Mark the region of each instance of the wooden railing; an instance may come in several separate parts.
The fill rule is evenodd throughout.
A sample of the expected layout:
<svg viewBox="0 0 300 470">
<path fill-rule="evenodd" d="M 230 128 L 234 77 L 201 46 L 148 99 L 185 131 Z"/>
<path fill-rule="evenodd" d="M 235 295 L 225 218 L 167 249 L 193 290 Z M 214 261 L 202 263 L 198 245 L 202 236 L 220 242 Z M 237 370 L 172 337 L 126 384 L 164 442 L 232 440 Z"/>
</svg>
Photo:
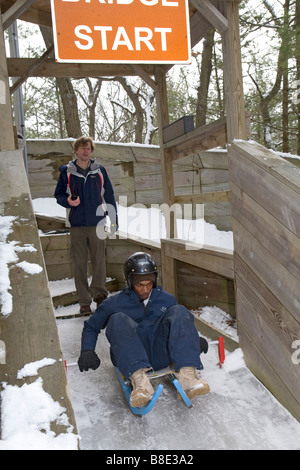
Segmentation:
<svg viewBox="0 0 300 470">
<path fill-rule="evenodd" d="M 236 290 L 236 303 L 239 338 L 246 362 L 254 373 L 290 411 L 296 417 L 300 420 L 300 364 L 293 360 L 294 348 L 300 338 L 300 184 L 299 169 L 258 144 L 248 142 L 236 141 L 229 147 L 229 165 L 235 253 L 234 257 Z"/>
</svg>

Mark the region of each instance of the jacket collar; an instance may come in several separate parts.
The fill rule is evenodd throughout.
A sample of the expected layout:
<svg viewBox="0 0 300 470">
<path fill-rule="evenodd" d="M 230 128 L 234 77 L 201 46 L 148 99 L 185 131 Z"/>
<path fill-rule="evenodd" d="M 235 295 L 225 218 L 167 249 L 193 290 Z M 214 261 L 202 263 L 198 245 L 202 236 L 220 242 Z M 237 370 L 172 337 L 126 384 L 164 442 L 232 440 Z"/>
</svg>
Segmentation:
<svg viewBox="0 0 300 470">
<path fill-rule="evenodd" d="M 76 160 L 76 159 L 72 161 L 70 161 L 67 165 L 67 169 L 69 173 L 75 174 L 77 173 Z M 99 167 L 99 164 L 95 161 L 97 160 L 91 160 L 90 169 L 91 172 L 97 171 Z"/>
<path fill-rule="evenodd" d="M 138 296 L 134 290 L 127 287 L 123 290 L 124 294 L 129 296 L 132 300 L 138 301 L 140 300 Z M 161 290 L 161 287 L 154 287 L 151 292 L 151 300 L 155 299 Z"/>
</svg>

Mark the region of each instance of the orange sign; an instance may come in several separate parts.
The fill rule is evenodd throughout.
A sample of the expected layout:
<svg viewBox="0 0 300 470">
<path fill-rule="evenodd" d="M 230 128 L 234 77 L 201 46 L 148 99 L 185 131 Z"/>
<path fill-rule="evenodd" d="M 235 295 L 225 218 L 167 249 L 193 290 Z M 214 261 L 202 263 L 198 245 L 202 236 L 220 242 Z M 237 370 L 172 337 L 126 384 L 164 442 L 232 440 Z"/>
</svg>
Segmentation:
<svg viewBox="0 0 300 470">
<path fill-rule="evenodd" d="M 51 6 L 54 35 L 55 54 L 57 62 L 87 62 L 122 63 L 190 63 L 190 38 L 188 0 L 51 0 Z"/>
</svg>

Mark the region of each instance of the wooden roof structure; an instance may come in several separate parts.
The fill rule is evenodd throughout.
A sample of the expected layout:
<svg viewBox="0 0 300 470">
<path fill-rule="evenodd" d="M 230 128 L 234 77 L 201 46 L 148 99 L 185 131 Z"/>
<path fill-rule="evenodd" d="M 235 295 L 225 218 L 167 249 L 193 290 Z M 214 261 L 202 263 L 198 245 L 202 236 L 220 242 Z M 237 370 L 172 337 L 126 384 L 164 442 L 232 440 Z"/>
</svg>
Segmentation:
<svg viewBox="0 0 300 470">
<path fill-rule="evenodd" d="M 197 45 L 213 27 L 222 35 L 223 43 L 225 92 L 226 96 L 226 103 L 228 142 L 237 137 L 244 138 L 246 134 L 240 52 L 239 31 L 238 0 L 189 0 L 191 47 Z M 162 83 L 163 77 L 172 65 L 140 64 L 74 63 L 57 63 L 53 57 L 53 45 L 39 58 L 6 58 L 4 44 L 0 50 L 0 58 L 1 68 L 0 77 L 8 87 L 7 77 L 19 78 L 10 90 L 10 94 L 29 77 L 73 77 L 128 76 L 138 75 L 159 94 L 161 89 L 164 99 L 163 109 L 167 104 L 166 89 Z M 17 19 L 19 19 L 45 27 L 52 28 L 50 0 L 0 0 L 0 11 L 2 15 L 2 23 L 1 27 L 4 31 Z M 168 114 L 165 109 L 162 113 L 162 127 L 169 124 Z M 217 141 L 205 145 L 209 147 L 221 144 Z M 3 116 L 8 117 L 7 112 L 3 111 Z M 0 111 L 0 130 L 2 120 Z M 7 124 L 4 133 L 8 133 Z M 12 148 L 4 144 L 3 148 Z M 193 136 L 193 139 L 199 140 L 197 136 Z M 229 118 L 231 123 L 228 128 Z M 203 141 L 203 134 L 200 139 Z"/>
</svg>

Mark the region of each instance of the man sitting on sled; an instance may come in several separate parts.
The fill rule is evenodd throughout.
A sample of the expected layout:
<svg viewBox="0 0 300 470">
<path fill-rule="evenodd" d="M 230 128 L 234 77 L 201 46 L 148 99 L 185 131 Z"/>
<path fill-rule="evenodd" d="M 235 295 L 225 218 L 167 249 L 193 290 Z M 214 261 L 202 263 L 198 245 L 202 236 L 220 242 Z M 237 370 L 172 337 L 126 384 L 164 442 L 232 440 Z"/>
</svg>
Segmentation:
<svg viewBox="0 0 300 470">
<path fill-rule="evenodd" d="M 146 372 L 152 369 L 158 370 L 171 365 L 181 386 L 189 398 L 209 393 L 209 386 L 206 381 L 199 379 L 196 371 L 203 368 L 200 358 L 200 352 L 207 352 L 207 344 L 205 340 L 199 337 L 193 322 L 193 315 L 183 306 L 178 304 L 174 296 L 164 291 L 157 284 L 158 271 L 154 258 L 145 252 L 137 252 L 130 256 L 125 263 L 124 271 L 127 287 L 117 294 L 108 298 L 100 305 L 89 319 L 85 321 L 82 336 L 81 354 L 78 363 L 81 372 L 90 369 L 97 369 L 100 364 L 100 360 L 94 350 L 100 330 L 106 328 L 106 335 L 111 347 L 111 360 L 125 378 L 130 380 L 132 387 L 130 398 L 131 407 L 143 407 L 150 401 L 154 391 Z"/>
</svg>

